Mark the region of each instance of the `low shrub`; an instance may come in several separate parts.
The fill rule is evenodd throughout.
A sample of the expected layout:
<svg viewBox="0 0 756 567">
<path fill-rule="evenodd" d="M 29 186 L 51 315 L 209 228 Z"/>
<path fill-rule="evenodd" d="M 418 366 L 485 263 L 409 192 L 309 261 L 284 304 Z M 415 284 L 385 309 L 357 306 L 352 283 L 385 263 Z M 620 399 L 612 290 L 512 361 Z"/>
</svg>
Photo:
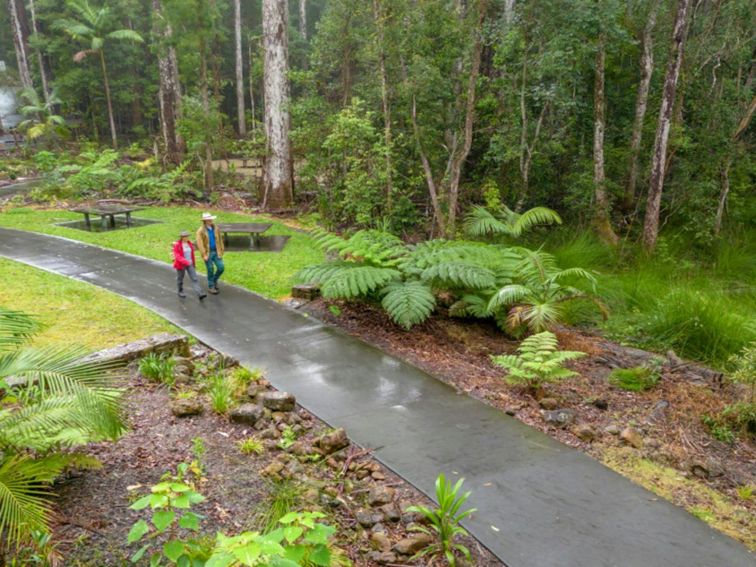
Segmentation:
<svg viewBox="0 0 756 567">
<path fill-rule="evenodd" d="M 265 451 L 262 441 L 261 441 L 255 437 L 247 437 L 237 443 L 239 450 L 242 454 L 248 455 L 253 454 L 260 455 Z"/>
<path fill-rule="evenodd" d="M 585 353 L 574 351 L 557 351 L 558 343 L 556 336 L 552 333 L 546 331 L 526 338 L 519 346 L 517 355 L 505 355 L 491 356 L 494 364 L 507 370 L 508 374 L 505 379 L 509 382 L 515 384 L 523 383 L 532 388 L 538 388 L 545 382 L 557 381 L 577 375 L 574 371 L 564 368 L 564 362 L 584 357 Z"/>
<path fill-rule="evenodd" d="M 219 415 L 226 415 L 234 405 L 234 386 L 231 380 L 220 374 L 211 377 L 208 389 L 212 410 Z"/>
<path fill-rule="evenodd" d="M 613 370 L 610 374 L 608 379 L 611 384 L 617 387 L 628 391 L 641 392 L 649 390 L 656 386 L 660 379 L 660 374 L 656 369 L 645 366 L 628 368 L 620 368 Z"/>
<path fill-rule="evenodd" d="M 152 381 L 167 385 L 173 387 L 175 380 L 174 374 L 176 363 L 171 356 L 164 354 L 150 353 L 139 360 L 139 371 L 142 376 Z"/>
</svg>

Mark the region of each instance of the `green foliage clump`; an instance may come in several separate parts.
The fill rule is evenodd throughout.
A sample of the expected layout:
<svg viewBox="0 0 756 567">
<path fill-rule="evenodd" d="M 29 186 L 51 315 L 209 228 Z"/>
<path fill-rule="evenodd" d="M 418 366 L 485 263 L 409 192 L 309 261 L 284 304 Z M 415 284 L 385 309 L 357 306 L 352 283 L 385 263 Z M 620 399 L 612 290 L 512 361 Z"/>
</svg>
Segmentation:
<svg viewBox="0 0 756 567">
<path fill-rule="evenodd" d="M 208 389 L 208 394 L 210 399 L 212 411 L 220 415 L 226 415 L 235 404 L 234 397 L 234 385 L 230 379 L 219 373 L 211 378 Z"/>
<path fill-rule="evenodd" d="M 287 567 L 313 565 L 325 567 L 331 566 L 334 552 L 330 541 L 337 529 L 318 521 L 326 517 L 323 513 L 315 511 L 288 511 L 277 519 L 272 529 L 266 533 L 247 531 L 231 537 L 219 531 L 214 541 L 200 536 L 202 516 L 192 511 L 192 507 L 204 501 L 205 497 L 197 491 L 195 483 L 186 478 L 190 467 L 182 462 L 176 475 L 164 475 L 162 481 L 151 488 L 150 493 L 138 499 L 129 507 L 135 511 L 149 510 L 149 521 L 141 519 L 134 523 L 127 537 L 127 544 L 132 545 L 146 541 L 131 557 L 131 563 L 137 563 L 148 554 L 151 565 L 183 565 L 220 567 L 234 565 L 257 567 L 264 565 Z"/>
<path fill-rule="evenodd" d="M 611 384 L 622 389 L 635 392 L 641 392 L 649 390 L 656 386 L 660 379 L 660 375 L 657 369 L 646 366 L 640 366 L 631 368 L 620 368 L 613 370 L 610 374 L 608 379 Z"/>
<path fill-rule="evenodd" d="M 707 427 L 714 438 L 724 443 L 731 444 L 735 441 L 736 436 L 729 423 L 721 416 L 717 416 L 705 414 L 701 418 L 701 422 Z"/>
<path fill-rule="evenodd" d="M 14 547 L 29 542 L 33 534 L 48 534 L 48 520 L 52 510 L 49 486 L 63 471 L 73 467 L 95 467 L 99 464 L 95 459 L 70 450 L 93 441 L 117 439 L 125 430 L 120 401 L 123 392 L 114 386 L 112 375 L 113 365 L 82 360 L 87 351 L 76 347 L 28 347 L 27 343 L 40 328 L 36 321 L 24 313 L 0 308 L 0 539 L 4 546 Z M 8 550 L 0 548 L 0 554 Z"/>
<path fill-rule="evenodd" d="M 239 451 L 243 454 L 248 455 L 252 454 L 261 455 L 265 449 L 263 444 L 260 440 L 255 437 L 248 437 L 239 441 L 237 445 L 238 445 Z"/>
<path fill-rule="evenodd" d="M 175 382 L 175 376 L 174 374 L 176 362 L 170 355 L 164 354 L 150 353 L 139 360 L 139 371 L 141 375 L 150 380 L 159 383 L 172 387 Z"/>
<path fill-rule="evenodd" d="M 467 216 L 465 220 L 465 231 L 467 235 L 474 238 L 502 236 L 519 237 L 525 232 L 539 225 L 554 224 L 561 224 L 562 220 L 558 213 L 546 207 L 536 207 L 528 210 L 523 213 L 517 213 L 500 203 L 496 211 L 492 212 L 481 206 L 475 206 Z"/>
<path fill-rule="evenodd" d="M 468 534 L 459 524 L 466 518 L 473 514 L 476 509 L 460 510 L 472 492 L 461 493 L 461 489 L 464 479 L 460 479 L 453 485 L 441 472 L 435 481 L 436 498 L 439 504 L 437 508 L 433 509 L 423 506 L 411 506 L 406 510 L 422 514 L 427 521 L 430 527 L 418 526 L 413 529 L 432 536 L 437 541 L 418 552 L 415 558 L 426 556 L 443 556 L 450 567 L 454 567 L 457 563 L 456 553 L 460 553 L 468 562 L 472 559 L 467 547 L 455 541 L 458 537 Z"/>
<path fill-rule="evenodd" d="M 574 371 L 564 368 L 564 363 L 583 357 L 585 353 L 574 351 L 557 351 L 558 342 L 556 337 L 553 333 L 546 331 L 527 338 L 519 345 L 517 355 L 505 355 L 491 356 L 494 364 L 509 371 L 506 380 L 514 384 L 523 383 L 531 387 L 539 387 L 542 383 L 557 381 L 577 375 Z"/>
</svg>

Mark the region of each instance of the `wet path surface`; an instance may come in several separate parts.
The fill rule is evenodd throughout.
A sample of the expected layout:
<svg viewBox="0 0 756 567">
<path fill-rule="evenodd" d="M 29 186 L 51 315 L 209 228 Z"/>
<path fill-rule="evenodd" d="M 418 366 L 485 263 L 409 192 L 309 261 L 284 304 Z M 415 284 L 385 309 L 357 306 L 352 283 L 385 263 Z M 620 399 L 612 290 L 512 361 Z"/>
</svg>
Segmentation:
<svg viewBox="0 0 756 567">
<path fill-rule="evenodd" d="M 479 510 L 465 526 L 510 567 L 755 567 L 756 558 L 739 543 L 719 533 L 691 515 L 621 477 L 588 456 L 562 444 L 491 407 L 461 394 L 416 368 L 302 314 L 238 288 L 223 285 L 220 294 L 200 303 L 192 296 L 180 301 L 175 292 L 173 270 L 164 264 L 63 239 L 0 228 L 0 255 L 103 287 L 151 309 L 205 343 L 254 367 L 262 367 L 273 385 L 296 395 L 297 401 L 331 425 L 345 427 L 352 439 L 363 446 L 376 448 L 375 457 L 429 495 L 438 472 L 466 477 L 466 489 L 474 491 L 468 503 Z"/>
</svg>

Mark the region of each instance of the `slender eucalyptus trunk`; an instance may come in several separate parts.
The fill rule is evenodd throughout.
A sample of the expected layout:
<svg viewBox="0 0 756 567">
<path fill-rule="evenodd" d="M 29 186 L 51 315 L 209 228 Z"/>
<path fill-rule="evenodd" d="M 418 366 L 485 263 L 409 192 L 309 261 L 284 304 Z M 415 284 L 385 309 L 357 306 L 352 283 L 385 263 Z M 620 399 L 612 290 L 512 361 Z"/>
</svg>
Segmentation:
<svg viewBox="0 0 756 567">
<path fill-rule="evenodd" d="M 288 66 L 288 0 L 263 0 L 264 72 L 264 101 L 266 141 L 267 145 L 263 185 L 263 208 L 286 208 L 293 205 L 293 172 L 289 134 L 290 128 Z"/>
<path fill-rule="evenodd" d="M 454 238 L 456 230 L 456 220 L 459 189 L 462 167 L 469 154 L 472 145 L 474 130 L 476 95 L 477 83 L 481 64 L 483 25 L 487 4 L 487 0 L 481 0 L 478 4 L 478 19 L 474 34 L 474 41 L 467 87 L 462 148 L 452 158 L 449 170 L 449 208 L 446 232 L 448 237 Z"/>
<path fill-rule="evenodd" d="M 381 78 L 381 90 L 384 124 L 384 140 L 385 146 L 386 204 L 387 212 L 390 213 L 392 209 L 393 191 L 392 150 L 393 142 L 392 137 L 391 108 L 390 110 L 388 79 L 386 67 L 385 40 L 384 34 L 385 16 L 381 8 L 381 0 L 373 0 L 373 9 L 374 17 L 378 34 L 378 50 L 379 66 Z"/>
<path fill-rule="evenodd" d="M 250 39 L 248 43 L 249 78 L 250 111 L 252 122 L 251 126 L 252 130 L 252 138 L 254 142 L 256 139 L 257 128 L 256 123 L 256 111 L 255 104 L 254 85 L 253 62 L 252 40 Z"/>
<path fill-rule="evenodd" d="M 307 4 L 306 0 L 299 0 L 299 31 L 301 36 L 306 43 L 307 40 Z"/>
<path fill-rule="evenodd" d="M 687 14 L 691 0 L 678 0 L 678 4 L 674 24 L 673 38 L 669 60 L 666 72 L 662 99 L 653 152 L 648 194 L 643 233 L 643 244 L 647 251 L 653 251 L 656 245 L 659 229 L 660 206 L 663 190 L 667 151 L 673 109 L 678 81 L 683 57 Z"/>
<path fill-rule="evenodd" d="M 200 40 L 200 82 L 201 98 L 204 111 L 209 114 L 210 110 L 208 76 L 207 53 L 207 42 L 204 34 Z M 212 150 L 209 137 L 212 133 L 206 133 L 204 145 L 205 154 L 204 173 L 205 188 L 209 190 L 213 187 L 214 183 L 212 156 Z"/>
<path fill-rule="evenodd" d="M 175 60 L 175 50 L 170 44 L 172 32 L 171 27 L 163 19 L 161 0 L 152 0 L 153 16 L 153 32 L 157 38 L 158 56 L 159 88 L 158 95 L 161 130 L 165 148 L 165 162 L 177 165 L 181 162 L 182 157 L 181 142 L 177 130 L 178 110 L 180 98 L 179 86 L 173 67 Z"/>
<path fill-rule="evenodd" d="M 105 91 L 111 137 L 112 144 L 114 149 L 118 147 L 116 130 L 109 83 L 105 59 L 104 52 L 101 48 L 98 53 L 99 55 L 103 77 L 104 87 Z"/>
<path fill-rule="evenodd" d="M 627 211 L 632 210 L 635 204 L 636 192 L 639 168 L 639 157 L 642 139 L 643 126 L 648 104 L 648 98 L 654 62 L 653 53 L 653 30 L 655 26 L 657 13 L 661 0 L 655 0 L 650 8 L 642 39 L 642 52 L 640 64 L 640 78 L 637 95 L 635 115 L 632 132 L 630 151 L 627 183 L 623 200 L 623 208 Z"/>
<path fill-rule="evenodd" d="M 604 164 L 604 146 L 606 103 L 605 90 L 605 37 L 602 33 L 599 39 L 597 48 L 594 90 L 594 138 L 593 145 L 594 177 L 594 195 L 595 199 L 594 220 L 599 237 L 607 244 L 616 245 L 619 240 L 611 225 L 609 200 L 606 190 L 606 182 Z"/>
<path fill-rule="evenodd" d="M 243 67 L 242 50 L 241 19 L 241 0 L 234 0 L 234 19 L 235 41 L 235 61 L 236 83 L 237 109 L 238 131 L 241 137 L 246 136 L 245 110 L 244 93 Z"/>
<path fill-rule="evenodd" d="M 38 62 L 42 87 L 43 95 L 46 102 L 49 102 L 50 94 L 48 71 L 42 52 L 38 49 L 36 49 L 36 53 Z M 37 25 L 35 5 L 34 0 L 29 0 L 29 5 L 33 34 L 39 34 L 39 30 Z"/>
<path fill-rule="evenodd" d="M 8 4 L 10 20 L 12 27 L 15 52 L 17 61 L 19 76 L 23 89 L 33 89 L 33 84 L 29 64 L 29 54 L 27 39 L 27 31 L 25 28 L 25 19 L 20 11 L 24 9 L 22 0 L 8 0 Z"/>
</svg>

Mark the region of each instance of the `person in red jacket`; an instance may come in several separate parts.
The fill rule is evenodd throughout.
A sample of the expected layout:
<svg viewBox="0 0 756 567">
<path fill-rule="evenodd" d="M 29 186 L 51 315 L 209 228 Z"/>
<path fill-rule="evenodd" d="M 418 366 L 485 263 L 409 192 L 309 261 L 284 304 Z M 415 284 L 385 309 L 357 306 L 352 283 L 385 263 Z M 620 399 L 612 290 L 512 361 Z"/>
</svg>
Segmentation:
<svg viewBox="0 0 756 567">
<path fill-rule="evenodd" d="M 187 239 L 191 234 L 187 231 L 181 231 L 179 240 L 173 244 L 173 266 L 177 272 L 178 296 L 185 299 L 186 295 L 183 291 L 183 284 L 185 272 L 189 275 L 193 289 L 201 302 L 208 295 L 204 293 L 200 287 L 195 268 L 196 264 L 195 259 L 194 245 Z"/>
</svg>

